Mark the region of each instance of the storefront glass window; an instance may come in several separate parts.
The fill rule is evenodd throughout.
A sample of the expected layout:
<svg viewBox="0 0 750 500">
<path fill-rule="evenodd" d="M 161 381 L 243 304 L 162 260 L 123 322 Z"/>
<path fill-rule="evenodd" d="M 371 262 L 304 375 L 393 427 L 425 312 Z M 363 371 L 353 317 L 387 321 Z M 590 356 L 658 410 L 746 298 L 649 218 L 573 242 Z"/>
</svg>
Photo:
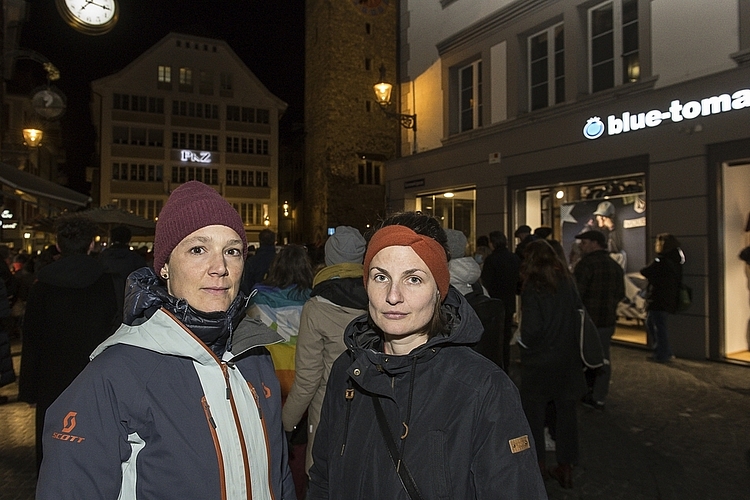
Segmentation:
<svg viewBox="0 0 750 500">
<path fill-rule="evenodd" d="M 476 195 L 474 189 L 461 190 L 421 195 L 416 198 L 416 210 L 435 217 L 441 221 L 444 228 L 460 230 L 466 235 L 470 248 L 474 249 L 476 240 L 475 227 L 475 203 Z"/>
</svg>

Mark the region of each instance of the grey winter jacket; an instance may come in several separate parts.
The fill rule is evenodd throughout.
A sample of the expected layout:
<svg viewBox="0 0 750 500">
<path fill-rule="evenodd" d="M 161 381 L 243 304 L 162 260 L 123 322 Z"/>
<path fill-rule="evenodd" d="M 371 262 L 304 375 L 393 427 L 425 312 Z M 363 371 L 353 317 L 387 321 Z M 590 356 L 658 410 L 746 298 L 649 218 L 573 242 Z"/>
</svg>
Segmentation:
<svg viewBox="0 0 750 500">
<path fill-rule="evenodd" d="M 37 487 L 37 499 L 117 498 L 122 499 L 157 498 L 161 500 L 193 498 L 262 499 L 295 499 L 295 492 L 287 462 L 287 449 L 281 426 L 279 384 L 265 344 L 281 340 L 272 330 L 244 315 L 245 299 L 241 293 L 225 313 L 199 313 L 183 301 L 168 295 L 151 269 L 145 267 L 129 276 L 125 323 L 92 354 L 92 361 L 47 411 L 44 434 L 44 457 Z"/>
</svg>

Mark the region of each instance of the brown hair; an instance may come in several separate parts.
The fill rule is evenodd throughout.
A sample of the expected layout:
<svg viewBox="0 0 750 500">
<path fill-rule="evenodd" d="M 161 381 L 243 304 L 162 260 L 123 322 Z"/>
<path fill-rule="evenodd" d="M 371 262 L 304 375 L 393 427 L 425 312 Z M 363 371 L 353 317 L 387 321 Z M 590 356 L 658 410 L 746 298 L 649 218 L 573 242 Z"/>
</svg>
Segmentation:
<svg viewBox="0 0 750 500">
<path fill-rule="evenodd" d="M 524 289 L 529 288 L 544 291 L 555 291 L 563 280 L 570 279 L 570 273 L 564 263 L 560 259 L 552 246 L 545 239 L 540 239 L 530 243 L 525 247 L 524 254 L 524 259 L 521 268 L 521 276 Z"/>
</svg>

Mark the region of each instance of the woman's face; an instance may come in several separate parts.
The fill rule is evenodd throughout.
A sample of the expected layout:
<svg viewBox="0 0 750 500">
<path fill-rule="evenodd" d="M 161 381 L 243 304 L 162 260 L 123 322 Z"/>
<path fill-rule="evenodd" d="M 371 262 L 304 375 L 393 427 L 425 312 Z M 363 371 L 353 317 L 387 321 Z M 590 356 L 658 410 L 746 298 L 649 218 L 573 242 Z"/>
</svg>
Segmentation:
<svg viewBox="0 0 750 500">
<path fill-rule="evenodd" d="M 188 304 L 195 309 L 204 312 L 227 311 L 238 293 L 244 266 L 242 241 L 239 235 L 231 228 L 221 225 L 210 225 L 202 228 L 185 237 L 174 249 L 163 269 L 168 275 L 167 283 L 169 293 L 178 298 L 187 300 Z"/>
<path fill-rule="evenodd" d="M 371 261 L 369 270 L 367 291 L 369 300 L 369 312 L 372 319 L 383 332 L 392 337 L 405 337 L 415 334 L 426 334 L 433 316 L 438 298 L 438 289 L 432 274 L 426 264 L 410 246 L 391 246 L 383 249 L 376 254 Z"/>
</svg>

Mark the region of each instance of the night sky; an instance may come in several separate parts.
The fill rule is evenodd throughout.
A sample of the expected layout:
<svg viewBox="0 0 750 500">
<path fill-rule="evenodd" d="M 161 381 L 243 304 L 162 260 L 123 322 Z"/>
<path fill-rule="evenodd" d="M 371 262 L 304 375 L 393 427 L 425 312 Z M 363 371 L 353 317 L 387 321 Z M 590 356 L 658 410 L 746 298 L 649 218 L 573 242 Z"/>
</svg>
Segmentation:
<svg viewBox="0 0 750 500">
<path fill-rule="evenodd" d="M 32 0 L 27 20 L 22 29 L 20 48 L 36 50 L 58 67 L 62 76 L 54 84 L 67 96 L 67 111 L 62 118 L 63 138 L 67 162 L 61 167 L 67 175 L 70 188 L 86 193 L 89 187 L 85 180 L 85 167 L 93 165 L 95 131 L 90 118 L 90 82 L 119 71 L 171 31 L 225 40 L 249 68 L 271 92 L 289 104 L 281 125 L 282 132 L 294 122 L 302 121 L 304 64 L 304 0 L 119 0 L 120 13 L 117 25 L 107 34 L 96 36 L 81 35 L 62 20 L 53 0 Z M 45 74 L 40 65 L 27 61 L 19 61 L 21 66 L 33 71 L 36 85 L 43 84 Z"/>
</svg>

